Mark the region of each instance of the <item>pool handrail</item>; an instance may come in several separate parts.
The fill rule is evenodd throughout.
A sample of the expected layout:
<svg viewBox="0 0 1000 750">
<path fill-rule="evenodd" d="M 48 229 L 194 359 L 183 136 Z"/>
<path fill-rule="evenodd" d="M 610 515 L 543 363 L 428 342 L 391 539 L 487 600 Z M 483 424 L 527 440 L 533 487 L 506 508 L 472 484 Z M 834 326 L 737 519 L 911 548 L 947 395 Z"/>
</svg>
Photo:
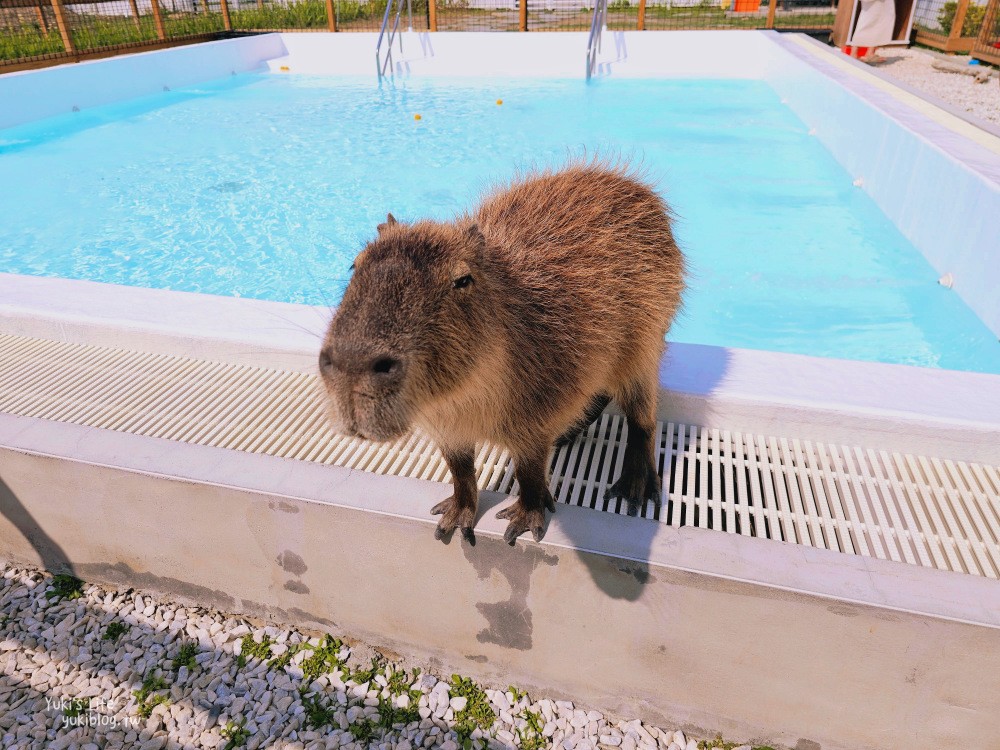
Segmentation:
<svg viewBox="0 0 1000 750">
<path fill-rule="evenodd" d="M 586 79 L 589 80 L 592 76 L 596 60 L 596 55 L 600 50 L 602 31 L 606 26 L 607 18 L 607 0 L 595 0 L 593 15 L 588 40 L 586 58 Z"/>
<path fill-rule="evenodd" d="M 389 0 L 387 3 L 376 47 L 376 60 L 377 74 L 379 79 L 385 76 L 387 69 L 391 74 L 392 68 L 392 44 L 398 34 L 399 38 L 400 54 L 402 54 L 402 35 L 398 33 L 400 18 L 405 0 Z M 387 53 L 384 63 L 381 57 L 381 47 L 388 28 L 393 5 L 397 7 L 391 30 L 388 35 Z M 412 30 L 412 8 L 407 1 L 409 12 L 409 29 Z"/>
</svg>

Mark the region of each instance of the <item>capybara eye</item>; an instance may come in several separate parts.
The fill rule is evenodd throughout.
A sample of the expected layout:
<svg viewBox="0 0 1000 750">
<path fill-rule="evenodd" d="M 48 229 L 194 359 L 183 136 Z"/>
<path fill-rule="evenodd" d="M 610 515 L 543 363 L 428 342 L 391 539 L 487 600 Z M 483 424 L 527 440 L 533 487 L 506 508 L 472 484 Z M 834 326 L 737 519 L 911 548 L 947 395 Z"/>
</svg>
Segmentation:
<svg viewBox="0 0 1000 750">
<path fill-rule="evenodd" d="M 453 287 L 457 289 L 465 288 L 474 282 L 472 275 L 465 275 L 453 281 Z"/>
</svg>

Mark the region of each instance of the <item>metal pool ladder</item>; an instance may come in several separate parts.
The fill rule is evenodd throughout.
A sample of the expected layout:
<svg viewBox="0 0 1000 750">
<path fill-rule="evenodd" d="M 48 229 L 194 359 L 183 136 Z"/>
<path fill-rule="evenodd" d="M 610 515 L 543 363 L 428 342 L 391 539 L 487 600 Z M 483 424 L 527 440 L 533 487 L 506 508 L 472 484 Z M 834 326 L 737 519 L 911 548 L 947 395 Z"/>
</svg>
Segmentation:
<svg viewBox="0 0 1000 750">
<path fill-rule="evenodd" d="M 399 35 L 399 50 L 402 55 L 402 35 L 398 33 L 401 14 L 405 1 L 408 13 L 408 30 L 413 31 L 411 0 L 388 0 L 385 11 L 376 47 L 376 60 L 377 72 L 380 79 L 386 75 L 387 69 L 391 74 L 392 68 L 392 45 L 395 38 Z M 381 54 L 381 49 L 384 38 L 387 43 L 387 53 L 383 62 Z M 389 23 L 394 7 L 396 12 L 390 30 Z"/>
<path fill-rule="evenodd" d="M 597 54 L 600 50 L 602 31 L 606 27 L 607 19 L 607 0 L 595 0 L 592 22 L 588 39 L 586 58 L 586 79 L 589 80 L 592 76 L 596 61 Z"/>
</svg>

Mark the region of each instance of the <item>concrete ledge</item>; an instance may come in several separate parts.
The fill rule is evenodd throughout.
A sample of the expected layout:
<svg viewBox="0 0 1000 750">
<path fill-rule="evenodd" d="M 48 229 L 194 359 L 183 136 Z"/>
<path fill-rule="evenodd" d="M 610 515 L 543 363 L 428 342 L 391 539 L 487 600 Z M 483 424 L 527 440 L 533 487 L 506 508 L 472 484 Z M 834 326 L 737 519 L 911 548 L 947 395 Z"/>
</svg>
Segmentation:
<svg viewBox="0 0 1000 750">
<path fill-rule="evenodd" d="M 450 492 L 447 485 L 386 477 L 24 418 L 0 416 L 0 555 L 12 561 L 71 569 L 88 581 L 140 587 L 227 610 L 363 637 L 374 644 L 497 684 L 514 682 L 653 721 L 672 721 L 704 734 L 716 731 L 789 747 L 896 748 L 981 747 L 983 739 L 1000 735 L 994 697 L 1000 693 L 1000 592 L 995 581 L 762 540 L 661 524 L 566 506 L 553 517 L 545 542 L 506 547 L 491 511 L 503 498 L 484 495 L 477 547 L 434 541 L 428 508 Z"/>
</svg>

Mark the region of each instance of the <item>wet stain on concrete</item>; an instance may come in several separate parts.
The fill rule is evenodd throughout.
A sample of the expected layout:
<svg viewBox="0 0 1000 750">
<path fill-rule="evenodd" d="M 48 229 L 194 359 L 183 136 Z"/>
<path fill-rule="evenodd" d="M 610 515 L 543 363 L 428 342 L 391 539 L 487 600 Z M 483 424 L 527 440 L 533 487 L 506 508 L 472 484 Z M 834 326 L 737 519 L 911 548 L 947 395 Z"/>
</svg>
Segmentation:
<svg viewBox="0 0 1000 750">
<path fill-rule="evenodd" d="M 464 656 L 466 659 L 480 664 L 488 662 L 487 656 L 483 655 L 476 655 L 468 654 Z"/>
<path fill-rule="evenodd" d="M 621 566 L 617 569 L 623 573 L 632 577 L 641 585 L 645 585 L 651 583 L 655 583 L 656 580 L 649 571 L 648 566 L 644 565 L 627 566 Z"/>
<path fill-rule="evenodd" d="M 301 508 L 291 503 L 284 501 L 269 501 L 268 505 L 271 510 L 276 510 L 287 513 L 299 513 Z"/>
<path fill-rule="evenodd" d="M 285 550 L 280 553 L 276 559 L 277 564 L 284 570 L 292 575 L 299 576 L 303 575 L 308 569 L 302 557 L 291 550 Z"/>
<path fill-rule="evenodd" d="M 507 600 L 498 602 L 480 602 L 475 605 L 488 624 L 476 636 L 479 643 L 490 643 L 505 648 L 517 650 L 529 650 L 532 646 L 532 634 L 533 630 L 532 613 L 527 601 L 532 575 L 540 565 L 555 566 L 558 562 L 558 555 L 549 555 L 540 547 L 520 543 L 512 548 L 502 541 L 483 538 L 474 550 L 467 544 L 462 547 L 465 557 L 474 567 L 479 580 L 487 580 L 495 570 L 506 579 L 510 589 L 510 595 Z"/>
<path fill-rule="evenodd" d="M 820 743 L 805 739 L 799 739 L 793 750 L 822 750 Z"/>
<path fill-rule="evenodd" d="M 299 594 L 307 594 L 310 590 L 301 580 L 289 580 L 284 585 L 284 589 Z"/>
<path fill-rule="evenodd" d="M 844 604 L 834 604 L 827 607 L 828 611 L 834 614 L 846 617 L 857 617 L 860 613 L 858 609 L 850 605 Z"/>
</svg>

